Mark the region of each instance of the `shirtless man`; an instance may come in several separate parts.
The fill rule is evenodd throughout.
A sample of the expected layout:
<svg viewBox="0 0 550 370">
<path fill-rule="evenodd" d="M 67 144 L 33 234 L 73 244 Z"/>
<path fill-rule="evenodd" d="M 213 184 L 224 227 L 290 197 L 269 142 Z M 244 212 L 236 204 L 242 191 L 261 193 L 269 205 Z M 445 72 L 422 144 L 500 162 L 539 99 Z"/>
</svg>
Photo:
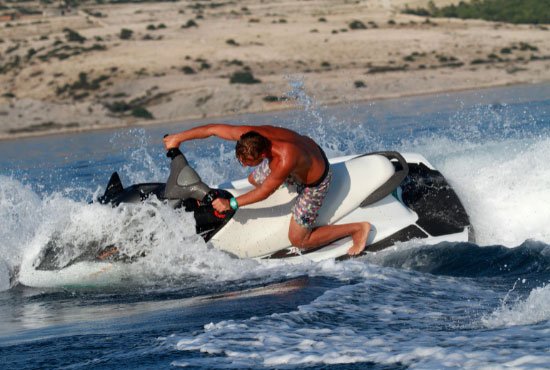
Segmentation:
<svg viewBox="0 0 550 370">
<path fill-rule="evenodd" d="M 329 164 L 323 151 L 312 139 L 287 129 L 271 126 L 238 126 L 223 124 L 208 124 L 164 137 L 165 149 L 175 148 L 185 141 L 216 136 L 222 139 L 236 141 L 236 157 L 243 166 L 258 167 L 249 175 L 248 180 L 255 187 L 251 191 L 230 200 L 219 198 L 214 200 L 212 204 L 217 211 L 222 212 L 244 206 L 264 200 L 277 190 L 284 182 L 297 184 L 299 194 L 293 207 L 288 236 L 293 245 L 303 250 L 313 249 L 327 244 L 335 240 L 348 236 L 352 236 L 353 246 L 347 251 L 350 256 L 358 255 L 364 250 L 370 229 L 370 224 L 365 222 L 314 227 L 316 217 L 328 190 L 332 176 Z"/>
</svg>

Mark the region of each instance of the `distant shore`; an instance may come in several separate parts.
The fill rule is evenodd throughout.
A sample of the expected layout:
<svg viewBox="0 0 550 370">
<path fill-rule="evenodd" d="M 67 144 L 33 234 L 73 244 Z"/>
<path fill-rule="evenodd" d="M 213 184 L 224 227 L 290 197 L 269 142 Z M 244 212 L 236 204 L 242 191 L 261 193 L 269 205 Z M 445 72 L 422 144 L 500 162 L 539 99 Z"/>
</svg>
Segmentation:
<svg viewBox="0 0 550 370">
<path fill-rule="evenodd" d="M 550 82 L 550 32 L 546 26 L 508 24 L 475 20 L 418 17 L 400 13 L 405 6 L 425 5 L 426 1 L 372 1 L 353 4 L 343 0 L 296 2 L 273 1 L 268 4 L 248 0 L 242 1 L 218 2 L 216 7 L 190 1 L 88 6 L 62 15 L 54 12 L 0 23 L 0 140 L 59 133 L 169 123 L 296 108 L 291 91 L 295 93 L 301 88 L 320 105 L 326 105 L 519 84 Z M 435 5 L 453 3 L 448 0 L 440 0 Z"/>
<path fill-rule="evenodd" d="M 183 125 L 192 125 L 192 122 L 199 120 L 209 119 L 212 123 L 217 122 L 221 123 L 220 119 L 222 119 L 242 114 L 257 114 L 281 111 L 290 111 L 304 108 L 290 103 L 285 106 L 280 106 L 274 109 L 258 111 L 240 112 L 216 116 L 200 117 L 184 116 L 170 120 L 153 120 L 139 121 L 129 124 L 125 122 L 92 126 L 66 127 L 49 130 L 39 130 L 15 133 L 4 134 L 0 134 L 0 141 L 14 140 L 27 138 L 66 134 L 79 133 L 102 130 L 114 130 L 124 128 L 132 128 L 148 126 L 176 124 L 179 123 Z M 473 91 L 503 87 L 526 86 L 525 82 L 500 85 L 492 84 L 485 86 L 470 87 L 417 93 L 375 97 L 364 100 L 334 102 L 326 104 L 315 104 L 327 107 L 351 103 L 359 104 L 385 100 L 412 97 L 418 97 L 428 95 L 433 95 L 469 91 Z"/>
</svg>

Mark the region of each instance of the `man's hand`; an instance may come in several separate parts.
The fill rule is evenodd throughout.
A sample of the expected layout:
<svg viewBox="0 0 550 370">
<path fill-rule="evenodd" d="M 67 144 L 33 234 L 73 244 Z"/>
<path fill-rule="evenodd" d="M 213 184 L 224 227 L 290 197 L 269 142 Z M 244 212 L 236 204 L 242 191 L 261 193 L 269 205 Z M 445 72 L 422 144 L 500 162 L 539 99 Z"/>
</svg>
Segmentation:
<svg viewBox="0 0 550 370">
<path fill-rule="evenodd" d="M 216 198 L 212 203 L 212 205 L 216 211 L 217 211 L 221 213 L 228 211 L 231 209 L 229 200 L 228 199 L 220 198 Z"/>
<path fill-rule="evenodd" d="M 178 139 L 177 134 L 173 134 L 175 135 L 169 135 L 163 138 L 163 140 L 166 150 L 168 150 L 172 148 L 178 148 L 181 143 L 182 142 Z"/>
</svg>

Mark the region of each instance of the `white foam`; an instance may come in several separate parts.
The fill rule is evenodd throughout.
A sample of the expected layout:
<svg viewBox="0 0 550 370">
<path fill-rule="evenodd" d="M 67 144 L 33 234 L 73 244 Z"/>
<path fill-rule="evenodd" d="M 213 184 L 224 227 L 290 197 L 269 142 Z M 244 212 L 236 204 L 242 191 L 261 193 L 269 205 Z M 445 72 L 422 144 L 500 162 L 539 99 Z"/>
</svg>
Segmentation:
<svg viewBox="0 0 550 370">
<path fill-rule="evenodd" d="M 511 304 L 505 302 L 495 311 L 486 317 L 482 319 L 482 323 L 489 328 L 495 328 L 522 325 L 527 325 L 550 320 L 550 285 L 549 285 L 532 290 L 527 298 L 518 302 Z"/>
<path fill-rule="evenodd" d="M 201 366 L 233 368 L 288 367 L 311 365 L 324 365 L 369 362 L 386 365 L 403 365 L 412 368 L 493 368 L 505 364 L 517 368 L 540 368 L 550 357 L 542 353 L 549 343 L 547 335 L 549 329 L 522 327 L 520 337 L 528 342 L 518 347 L 512 327 L 481 330 L 474 314 L 479 308 L 479 300 L 491 299 L 496 294 L 467 283 L 462 280 L 382 268 L 352 261 L 331 265 L 317 265 L 318 272 L 325 275 L 352 276 L 362 282 L 329 290 L 309 304 L 304 305 L 291 312 L 257 316 L 242 320 L 226 320 L 205 325 L 204 331 L 170 339 L 176 348 L 183 351 L 199 351 L 210 355 L 205 358 L 185 355 L 185 361 L 172 363 L 177 366 Z"/>
<path fill-rule="evenodd" d="M 10 289 L 10 271 L 5 261 L 1 260 L 0 261 L 0 292 L 6 290 Z"/>
<path fill-rule="evenodd" d="M 134 263 L 119 267 L 105 274 L 115 274 L 118 281 L 122 275 L 127 279 L 138 281 L 142 284 L 159 282 L 167 278 L 171 281 L 198 275 L 207 280 L 228 280 L 242 277 L 248 270 L 252 270 L 257 266 L 256 262 L 249 260 L 236 260 L 225 254 L 208 247 L 201 237 L 195 234 L 194 220 L 192 215 L 181 210 L 175 210 L 165 206 L 159 200 L 153 200 L 140 204 L 125 205 L 115 208 L 108 207 L 97 204 L 86 204 L 74 201 L 58 196 L 54 196 L 44 201 L 43 212 L 50 219 L 39 225 L 36 235 L 30 242 L 20 273 L 20 280 L 28 285 L 41 286 L 53 286 L 70 280 L 47 281 L 37 281 L 33 264 L 40 252 L 49 242 L 54 241 L 59 249 L 59 265 L 64 266 L 84 251 L 91 249 L 98 251 L 108 245 L 115 245 L 121 253 L 131 256 L 147 253 L 145 257 Z M 75 284 L 81 276 L 75 270 L 74 279 Z M 90 283 L 89 278 L 82 283 Z"/>
<path fill-rule="evenodd" d="M 408 149 L 420 151 L 442 172 L 458 194 L 465 207 L 476 232 L 476 242 L 481 245 L 493 245 L 497 244 L 513 247 L 520 245 L 526 240 L 533 239 L 550 243 L 550 230 L 547 225 L 550 218 L 550 175 L 550 138 L 538 138 L 490 140 L 482 143 L 468 142 L 455 142 L 447 138 L 431 139 L 427 142 L 417 142 L 416 147 Z"/>
<path fill-rule="evenodd" d="M 0 176 L 0 252 L 2 269 L 0 290 L 9 288 L 10 284 L 10 275 L 19 265 L 24 254 L 29 241 L 34 237 L 36 227 L 40 223 L 41 215 L 40 199 L 30 188 L 15 180 L 4 176 Z"/>
<path fill-rule="evenodd" d="M 173 210 L 155 198 L 139 204 L 127 204 L 114 208 L 95 203 L 91 204 L 68 199 L 59 194 L 53 194 L 33 204 L 34 212 L 39 212 L 41 216 L 37 219 L 32 232 L 27 239 L 14 239 L 21 245 L 19 258 L 14 260 L 14 266 L 22 265 L 19 274 L 20 282 L 28 286 L 43 287 L 90 285 L 110 285 L 134 283 L 140 285 L 180 285 L 204 287 L 214 282 L 220 284 L 225 281 L 260 279 L 267 280 L 279 276 L 293 276 L 301 273 L 301 267 L 289 268 L 283 264 L 264 265 L 253 260 L 237 259 L 210 246 L 195 231 L 195 222 L 192 214 L 181 209 Z M 42 272 L 35 269 L 36 261 L 48 244 L 54 243 L 57 252 L 59 266 L 64 266 L 85 251 L 97 252 L 105 246 L 115 245 L 121 253 L 130 256 L 146 255 L 129 264 L 117 263 L 112 267 L 78 264 L 62 273 Z M 23 221 L 15 222 L 13 228 L 21 230 L 30 215 L 25 215 Z"/>
</svg>

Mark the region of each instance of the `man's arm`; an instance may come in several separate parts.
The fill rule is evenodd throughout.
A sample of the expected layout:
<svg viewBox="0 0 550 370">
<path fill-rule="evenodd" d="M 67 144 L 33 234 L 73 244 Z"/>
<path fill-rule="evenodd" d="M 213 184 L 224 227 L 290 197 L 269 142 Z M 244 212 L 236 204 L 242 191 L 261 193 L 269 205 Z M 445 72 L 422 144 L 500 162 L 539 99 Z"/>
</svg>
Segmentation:
<svg viewBox="0 0 550 370">
<path fill-rule="evenodd" d="M 288 170 L 283 167 L 285 166 L 279 166 L 276 170 L 271 172 L 269 176 L 265 179 L 263 183 L 259 185 L 256 184 L 254 189 L 236 198 L 237 202 L 239 206 L 243 206 L 261 201 L 267 198 L 277 190 L 283 183 L 286 179 L 290 173 L 291 169 Z"/>
<path fill-rule="evenodd" d="M 255 181 L 254 177 L 254 173 L 252 172 L 248 175 L 248 179 L 247 177 L 249 183 L 255 187 L 257 187 L 260 185 Z"/>
<path fill-rule="evenodd" d="M 281 161 L 278 161 L 270 166 L 272 170 L 270 174 L 263 183 L 259 185 L 254 183 L 255 187 L 254 189 L 236 198 L 239 207 L 258 202 L 267 198 L 279 188 L 291 173 L 295 166 L 295 156 L 290 156 Z M 226 211 L 230 209 L 229 202 L 227 199 L 218 198 L 212 203 L 215 209 L 221 212 Z"/>
<path fill-rule="evenodd" d="M 166 136 L 163 140 L 166 149 L 177 148 L 182 142 L 190 140 L 207 138 L 211 136 L 215 136 L 227 140 L 237 140 L 245 133 L 249 131 L 254 130 L 253 126 L 234 125 L 224 124 L 207 124 L 183 131 L 179 133 Z"/>
</svg>

